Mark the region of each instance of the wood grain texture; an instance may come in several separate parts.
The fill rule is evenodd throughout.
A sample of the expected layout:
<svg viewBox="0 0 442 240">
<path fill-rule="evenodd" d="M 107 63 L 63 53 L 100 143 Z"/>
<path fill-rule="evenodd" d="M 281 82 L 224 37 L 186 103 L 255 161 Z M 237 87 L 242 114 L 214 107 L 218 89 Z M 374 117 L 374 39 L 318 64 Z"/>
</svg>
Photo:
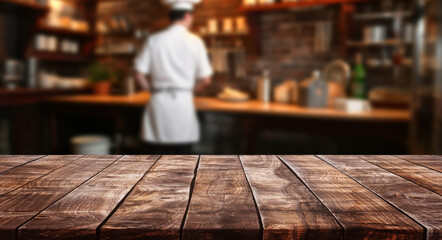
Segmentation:
<svg viewBox="0 0 442 240">
<path fill-rule="evenodd" d="M 439 172 L 442 172 L 442 158 L 438 157 L 439 156 L 425 155 L 399 155 L 395 157 L 407 160 L 409 161 L 428 168 L 435 170 Z"/>
<path fill-rule="evenodd" d="M 363 185 L 371 190 L 411 217 L 425 227 L 427 231 L 427 239 L 442 239 L 442 196 L 437 194 L 383 169 L 377 166 L 367 162 L 355 156 L 318 156 L 347 174 Z"/>
<path fill-rule="evenodd" d="M 248 180 L 253 191 L 264 227 L 263 236 L 263 240 L 282 239 L 340 239 L 343 235 L 343 229 L 333 216 L 328 210 L 310 191 L 276 156 L 240 156 Z"/>
<path fill-rule="evenodd" d="M 334 215 L 345 229 L 345 238 L 350 239 L 423 239 L 424 229 L 414 221 L 361 185 L 332 166 L 318 158 L 314 156 L 281 156 L 282 160 L 295 172 L 314 193 Z"/>
<path fill-rule="evenodd" d="M 43 155 L 0 155 L 0 173 L 4 172 L 5 171 L 19 166 L 43 157 Z"/>
<path fill-rule="evenodd" d="M 50 173 L 55 170 L 80 158 L 82 156 L 74 155 L 68 156 L 47 156 L 34 161 L 29 163 L 6 171 L 0 174 L 0 196 L 9 192 Z"/>
<path fill-rule="evenodd" d="M 201 156 L 193 192 L 188 212 L 183 231 L 183 239 L 260 239 L 260 226 L 258 216 L 251 191 L 249 187 L 240 163 L 238 156 Z"/>
<path fill-rule="evenodd" d="M 420 165 L 392 156 L 370 156 L 367 155 L 363 156 L 358 156 L 365 160 L 389 171 L 393 173 L 439 194 L 440 196 L 442 193 L 442 173 L 436 171 Z"/>
<path fill-rule="evenodd" d="M 125 156 L 116 161 L 110 166 L 71 192 L 42 212 L 26 224 L 19 228 L 19 239 L 96 239 L 96 231 L 102 222 L 107 218 L 133 187 L 146 173 L 160 156 Z"/>
<path fill-rule="evenodd" d="M 101 239 L 117 240 L 118 239 L 159 239 L 163 240 L 172 239 L 180 240 L 180 230 L 186 211 L 189 199 L 191 187 L 191 183 L 195 175 L 195 170 L 199 156 L 163 156 L 149 171 L 137 185 L 124 202 L 106 223 L 101 227 Z"/>
<path fill-rule="evenodd" d="M 0 174 L 0 185 L 8 188 L 7 181 L 12 188 L 0 196 L 0 240 L 43 239 L 246 239 L 429 239 L 441 239 L 442 196 L 422 184 L 432 182 L 433 187 L 440 183 L 434 181 L 440 172 L 425 166 L 433 157 L 442 160 L 441 156 L 398 156 L 360 156 L 370 160 L 365 160 L 357 156 L 318 156 L 325 160 L 312 156 L 240 156 L 174 156 L 151 156 L 65 156 L 49 156 L 9 169 Z M 421 176 L 413 180 L 408 180 L 415 175 Z"/>
<path fill-rule="evenodd" d="M 88 156 L 79 159 L 25 185 L 0 197 L 0 234 L 2 240 L 16 240 L 16 232 L 17 228 L 32 218 L 40 212 L 66 194 L 80 185 L 92 176 L 111 164 L 114 161 L 120 156 L 107 156 L 103 157 L 95 156 Z"/>
</svg>

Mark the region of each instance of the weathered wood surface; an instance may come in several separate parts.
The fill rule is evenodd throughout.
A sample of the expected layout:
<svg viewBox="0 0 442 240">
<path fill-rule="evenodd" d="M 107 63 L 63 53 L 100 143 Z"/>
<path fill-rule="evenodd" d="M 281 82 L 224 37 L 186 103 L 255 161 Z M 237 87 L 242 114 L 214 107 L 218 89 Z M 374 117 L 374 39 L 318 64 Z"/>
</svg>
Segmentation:
<svg viewBox="0 0 442 240">
<path fill-rule="evenodd" d="M 246 179 L 238 156 L 202 156 L 200 160 L 193 192 L 183 232 L 183 239 L 243 239 L 256 240 L 260 239 L 260 226 L 258 216 L 251 191 L 249 187 Z"/>
<path fill-rule="evenodd" d="M 126 195 L 133 187 L 146 173 L 159 157 L 157 156 L 125 156 L 114 163 L 63 198 L 42 212 L 19 229 L 19 233 L 20 239 L 90 239 L 96 239 L 96 230 L 100 225 L 111 213 Z M 41 226 L 46 226 L 43 232 Z"/>
<path fill-rule="evenodd" d="M 44 156 L 42 155 L 0 155 L 0 173 L 9 169 L 15 168 L 16 167 L 22 165 L 40 158 Z"/>
<path fill-rule="evenodd" d="M 387 170 L 393 173 L 417 184 L 441 195 L 442 193 L 442 173 L 432 169 L 427 168 L 417 164 L 392 156 L 360 156 L 361 158 Z"/>
<path fill-rule="evenodd" d="M 430 239 L 435 240 L 442 239 L 442 196 L 419 186 L 379 167 L 363 160 L 355 156 L 318 156 L 350 176 L 361 184 L 377 194 L 384 199 L 396 207 L 404 212 L 426 228 L 426 239 Z"/>
<path fill-rule="evenodd" d="M 101 239 L 129 239 L 142 239 L 142 238 L 167 240 L 168 239 L 180 239 L 180 230 L 186 211 L 189 199 L 191 188 L 191 183 L 194 178 L 199 156 L 163 156 L 149 171 L 146 175 L 137 185 L 125 201 L 105 224 L 101 229 Z"/>
<path fill-rule="evenodd" d="M 72 162 L 81 156 L 75 156 L 71 155 L 69 156 L 47 156 L 36 160 L 24 165 L 19 166 L 6 171 L 0 174 L 0 196 L 20 187 L 39 178 L 67 164 Z"/>
<path fill-rule="evenodd" d="M 109 165 L 119 157 L 115 156 L 98 157 L 88 156 L 79 159 L 54 171 L 47 175 L 42 177 L 0 197 L 0 235 L 2 240 L 12 240 L 16 239 L 16 232 L 19 227 L 50 205 L 77 187 L 98 172 Z"/>
<path fill-rule="evenodd" d="M 416 223 L 411 219 L 364 187 L 329 164 L 314 156 L 282 156 L 283 161 L 296 173 L 334 215 L 343 226 L 345 230 L 345 237 L 352 239 L 422 239 L 424 230 Z"/>
<path fill-rule="evenodd" d="M 436 156 L 426 155 L 409 155 L 411 156 L 405 155 L 398 155 L 400 156 L 396 156 L 396 157 L 407 160 L 414 163 L 421 165 L 428 168 L 433 169 L 437 171 L 442 172 L 442 158 Z"/>
<path fill-rule="evenodd" d="M 241 161 L 257 202 L 264 229 L 264 240 L 279 239 L 307 239 L 340 239 L 342 235 L 342 228 L 333 216 L 317 198 L 310 191 L 276 156 L 241 156 Z"/>
<path fill-rule="evenodd" d="M 0 173 L 0 186 L 4 193 L 0 197 L 0 240 L 45 239 L 269 239 L 441 239 L 442 197 L 437 192 L 439 172 L 436 168 L 442 157 L 436 156 L 205 156 L 45 156 L 17 157 L 16 165 L 10 164 L 14 156 L 0 156 L 0 169 L 7 169 Z M 1 158 L 6 166 L 2 166 Z"/>
</svg>

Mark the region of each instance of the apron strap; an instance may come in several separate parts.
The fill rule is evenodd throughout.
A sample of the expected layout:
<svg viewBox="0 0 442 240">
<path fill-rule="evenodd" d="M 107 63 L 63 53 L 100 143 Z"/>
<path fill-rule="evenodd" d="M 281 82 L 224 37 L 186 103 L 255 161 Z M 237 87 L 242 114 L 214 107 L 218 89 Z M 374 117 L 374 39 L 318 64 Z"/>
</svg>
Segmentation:
<svg viewBox="0 0 442 240">
<path fill-rule="evenodd" d="M 150 91 L 154 94 L 161 93 L 168 93 L 172 95 L 174 99 L 176 97 L 176 93 L 179 92 L 191 92 L 194 90 L 185 88 L 172 87 L 168 87 L 166 88 L 160 88 L 152 89 L 152 91 Z"/>
</svg>

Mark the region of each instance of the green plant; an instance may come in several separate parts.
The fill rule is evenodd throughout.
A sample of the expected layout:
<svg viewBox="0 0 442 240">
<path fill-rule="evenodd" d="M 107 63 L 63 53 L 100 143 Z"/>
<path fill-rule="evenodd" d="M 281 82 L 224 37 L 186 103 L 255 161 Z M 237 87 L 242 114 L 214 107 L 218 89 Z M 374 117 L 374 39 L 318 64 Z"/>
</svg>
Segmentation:
<svg viewBox="0 0 442 240">
<path fill-rule="evenodd" d="M 107 81 L 112 81 L 114 80 L 116 76 L 115 72 L 111 70 L 111 68 L 105 65 L 104 65 L 97 62 L 92 64 L 91 64 L 88 69 L 88 74 L 89 80 L 91 83 L 95 83 Z"/>
</svg>

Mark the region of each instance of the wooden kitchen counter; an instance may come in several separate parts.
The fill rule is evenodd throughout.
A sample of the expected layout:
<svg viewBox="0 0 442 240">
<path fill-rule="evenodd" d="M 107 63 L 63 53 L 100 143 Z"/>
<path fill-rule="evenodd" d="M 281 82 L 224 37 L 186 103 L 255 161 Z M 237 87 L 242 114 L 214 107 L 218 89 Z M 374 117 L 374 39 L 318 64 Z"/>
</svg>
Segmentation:
<svg viewBox="0 0 442 240">
<path fill-rule="evenodd" d="M 195 103 L 196 109 L 201 112 L 219 112 L 228 113 L 251 114 L 256 114 L 293 117 L 316 118 L 371 121 L 379 121 L 408 122 L 410 119 L 410 112 L 407 110 L 385 109 L 375 109 L 370 112 L 361 114 L 353 114 L 335 110 L 330 108 L 322 109 L 309 109 L 293 105 L 273 103 L 266 104 L 256 101 L 252 101 L 236 103 L 221 101 L 215 98 L 203 97 L 195 97 Z M 80 104 L 96 105 L 121 106 L 144 107 L 149 99 L 149 93 L 139 93 L 132 96 L 104 96 L 82 95 L 59 97 L 54 97 L 47 99 L 51 103 Z"/>
<path fill-rule="evenodd" d="M 11 107 L 29 104 L 34 104 L 39 102 L 49 97 L 58 96 L 68 96 L 78 94 L 87 94 L 91 92 L 91 88 L 69 89 L 37 89 L 23 88 L 19 88 L 12 90 L 5 89 L 0 87 L 0 107 Z"/>
<path fill-rule="evenodd" d="M 442 175 L 441 170 L 442 156 L 432 156 L 245 156 L 77 156 L 0 156 L 0 236 L 2 240 L 43 239 L 244 239 L 250 240 L 301 239 L 442 239 Z"/>
</svg>

